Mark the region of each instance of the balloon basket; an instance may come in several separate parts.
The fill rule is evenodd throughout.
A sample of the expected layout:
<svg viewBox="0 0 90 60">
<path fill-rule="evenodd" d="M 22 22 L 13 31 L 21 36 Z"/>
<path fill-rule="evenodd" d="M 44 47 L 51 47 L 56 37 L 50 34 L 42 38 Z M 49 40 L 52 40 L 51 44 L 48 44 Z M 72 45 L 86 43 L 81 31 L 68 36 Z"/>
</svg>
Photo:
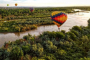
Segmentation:
<svg viewBox="0 0 90 60">
<path fill-rule="evenodd" d="M 60 28 L 58 26 L 58 31 L 60 31 Z"/>
</svg>

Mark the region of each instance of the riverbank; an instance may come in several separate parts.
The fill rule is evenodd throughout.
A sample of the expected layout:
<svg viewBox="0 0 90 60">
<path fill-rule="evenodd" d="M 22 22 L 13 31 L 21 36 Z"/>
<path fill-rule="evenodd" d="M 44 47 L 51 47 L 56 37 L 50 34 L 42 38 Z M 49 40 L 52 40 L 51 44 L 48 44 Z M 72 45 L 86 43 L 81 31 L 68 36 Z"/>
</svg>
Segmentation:
<svg viewBox="0 0 90 60">
<path fill-rule="evenodd" d="M 23 36 L 28 34 L 28 33 L 32 35 L 33 37 L 35 35 L 36 36 L 43 33 L 45 31 L 52 31 L 50 32 L 54 31 L 58 31 L 58 29 L 57 25 L 42 25 L 44 26 L 39 26 L 35 29 L 23 32 L 18 32 L 12 33 L 14 32 L 10 33 L 0 33 L 0 47 L 2 47 L 4 43 L 9 41 L 13 41 L 23 38 Z M 78 13 L 80 14 L 76 13 L 67 14 L 68 18 L 66 22 L 60 27 L 60 30 L 65 30 L 66 32 L 70 31 L 68 30 L 72 28 L 72 27 L 77 25 L 78 26 L 87 26 L 88 22 L 87 24 L 87 20 L 90 18 L 89 15 L 90 17 L 90 12 L 88 13 L 84 12 L 80 12 Z M 51 20 L 51 19 L 50 18 L 50 20 Z"/>
<path fill-rule="evenodd" d="M 28 8 L 24 8 L 20 9 L 22 8 L 18 9 L 20 8 L 10 9 L 12 8 L 5 9 L 1 8 L 3 9 L 0 9 L 0 14 L 1 12 L 0 17 L 0 21 L 3 21 L 1 22 L 0 23 L 0 32 L 21 32 L 28 31 L 34 29 L 38 28 L 37 27 L 37 26 L 44 25 L 49 25 L 54 24 L 51 20 L 50 16 L 53 11 L 63 11 L 67 13 L 70 13 L 72 11 L 72 7 L 71 9 L 69 8 L 61 8 L 57 7 L 59 8 L 35 8 L 33 12 L 31 13 L 29 9 Z"/>
<path fill-rule="evenodd" d="M 49 25 L 54 24 L 51 20 L 50 16 L 53 11 L 63 11 L 67 13 L 75 13 L 78 11 L 74 11 L 75 7 L 56 7 L 58 8 L 54 7 L 56 8 L 35 8 L 35 10 L 31 13 L 28 8 L 24 8 L 20 9 L 22 8 L 18 9 L 20 8 L 10 9 L 12 8 L 4 9 L 0 9 L 1 14 L 0 15 L 0 21 L 3 21 L 1 22 L 0 23 L 0 32 L 4 32 L 2 33 L 7 32 L 21 32 L 28 31 L 34 29 L 38 28 L 36 27 L 38 26 L 45 25 Z"/>
<path fill-rule="evenodd" d="M 0 23 L 0 32 L 22 32 L 30 30 L 35 29 L 38 27 L 36 26 L 45 25 L 49 25 L 54 24 L 51 20 L 50 18 L 40 18 L 42 19 L 34 18 L 30 18 L 32 19 L 23 20 L 15 21 L 1 22 Z"/>
<path fill-rule="evenodd" d="M 90 49 L 89 45 L 90 47 L 90 20 L 88 20 L 88 26 L 84 27 L 85 26 L 73 26 L 72 29 L 71 28 L 69 32 L 66 32 L 63 30 L 55 32 L 55 31 L 52 32 L 48 31 L 44 32 L 36 37 L 37 36 L 33 36 L 29 34 L 25 36 L 23 36 L 23 39 L 19 39 L 15 41 L 11 42 L 4 43 L 4 45 L 0 50 L 0 59 L 3 60 L 7 59 L 10 60 L 20 60 L 24 59 L 25 60 L 30 59 L 32 60 L 39 59 L 43 60 L 41 59 L 48 60 L 46 59 L 51 60 L 51 59 L 54 60 L 60 59 L 63 60 L 72 60 L 70 59 L 75 60 L 88 59 L 90 58 L 84 58 L 87 57 L 88 54 L 87 53 Z"/>
</svg>

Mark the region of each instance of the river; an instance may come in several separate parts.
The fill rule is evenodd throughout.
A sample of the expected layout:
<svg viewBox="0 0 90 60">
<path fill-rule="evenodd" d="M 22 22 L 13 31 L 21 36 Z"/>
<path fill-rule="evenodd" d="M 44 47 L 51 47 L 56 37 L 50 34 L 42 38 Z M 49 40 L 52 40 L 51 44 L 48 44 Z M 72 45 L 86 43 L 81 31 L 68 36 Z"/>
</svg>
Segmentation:
<svg viewBox="0 0 90 60">
<path fill-rule="evenodd" d="M 55 25 L 43 25 L 45 26 L 40 26 L 36 29 L 24 32 L 16 33 L 0 33 L 0 47 L 2 47 L 3 46 L 5 42 L 11 41 L 15 41 L 17 39 L 23 38 L 23 36 L 27 35 L 29 32 L 31 35 L 35 35 L 36 36 L 40 34 L 45 31 L 58 31 L 58 27 Z M 60 30 L 65 30 L 67 33 L 69 30 L 69 29 L 76 25 L 79 26 L 83 25 L 81 26 L 87 26 L 87 21 L 90 17 L 90 11 L 84 11 L 86 12 L 81 12 L 75 13 L 67 14 L 68 18 L 66 22 L 60 27 Z"/>
</svg>

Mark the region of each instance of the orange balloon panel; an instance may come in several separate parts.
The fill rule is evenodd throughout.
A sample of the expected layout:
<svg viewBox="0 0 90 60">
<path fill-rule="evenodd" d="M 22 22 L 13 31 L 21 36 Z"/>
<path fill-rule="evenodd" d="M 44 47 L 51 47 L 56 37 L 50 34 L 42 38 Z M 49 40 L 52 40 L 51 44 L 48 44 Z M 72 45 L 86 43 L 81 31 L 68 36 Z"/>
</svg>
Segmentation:
<svg viewBox="0 0 90 60">
<path fill-rule="evenodd" d="M 53 21 L 55 25 L 56 24 L 59 28 L 60 26 L 60 24 L 56 23 L 58 22 Z"/>
</svg>

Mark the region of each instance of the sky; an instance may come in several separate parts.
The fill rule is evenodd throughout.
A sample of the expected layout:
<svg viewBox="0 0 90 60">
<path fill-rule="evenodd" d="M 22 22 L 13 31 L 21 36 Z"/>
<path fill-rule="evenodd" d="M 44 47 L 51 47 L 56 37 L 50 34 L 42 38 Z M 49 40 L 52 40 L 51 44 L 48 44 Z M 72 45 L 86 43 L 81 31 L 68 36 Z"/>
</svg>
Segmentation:
<svg viewBox="0 0 90 60">
<path fill-rule="evenodd" d="M 16 4 L 17 2 L 18 6 L 26 6 L 39 7 L 58 7 L 71 6 L 90 6 L 90 0 L 0 0 L 0 6 L 5 7 L 3 6 L 7 6 L 8 3 L 10 7 L 11 6 L 15 6 L 15 2 Z"/>
</svg>

